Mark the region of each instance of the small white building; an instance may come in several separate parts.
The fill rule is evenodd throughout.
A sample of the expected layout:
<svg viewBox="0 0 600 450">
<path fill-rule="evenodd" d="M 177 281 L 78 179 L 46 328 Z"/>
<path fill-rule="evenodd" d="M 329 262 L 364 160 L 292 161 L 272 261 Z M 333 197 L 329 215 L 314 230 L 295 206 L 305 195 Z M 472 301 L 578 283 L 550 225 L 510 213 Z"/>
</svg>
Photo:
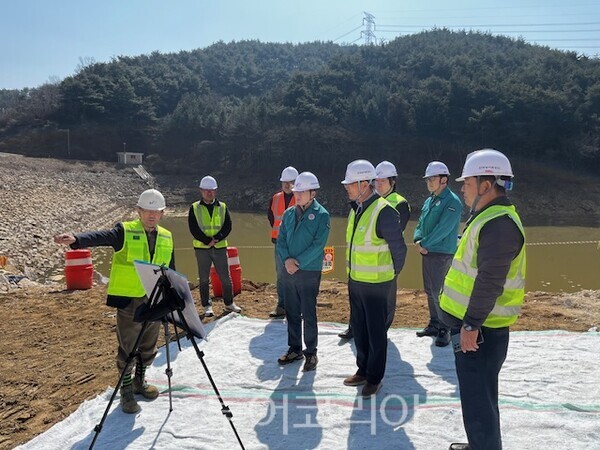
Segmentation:
<svg viewBox="0 0 600 450">
<path fill-rule="evenodd" d="M 137 165 L 142 164 L 143 157 L 143 153 L 127 152 L 117 152 L 118 159 L 118 163 L 123 164 L 128 164 Z"/>
</svg>

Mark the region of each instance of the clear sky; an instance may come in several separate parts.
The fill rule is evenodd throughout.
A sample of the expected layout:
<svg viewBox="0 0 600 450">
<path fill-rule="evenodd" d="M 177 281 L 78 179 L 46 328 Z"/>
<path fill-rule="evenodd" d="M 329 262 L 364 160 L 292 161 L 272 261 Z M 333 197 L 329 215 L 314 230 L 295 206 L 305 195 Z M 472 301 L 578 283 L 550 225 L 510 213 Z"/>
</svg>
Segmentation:
<svg viewBox="0 0 600 450">
<path fill-rule="evenodd" d="M 136 56 L 158 50 L 165 53 L 206 47 L 217 41 L 256 39 L 266 42 L 287 42 L 334 41 L 338 43 L 364 43 L 364 11 L 374 15 L 374 35 L 376 39 L 392 40 L 396 37 L 435 27 L 478 30 L 518 37 L 550 47 L 573 50 L 591 56 L 600 55 L 600 0 L 494 0 L 424 0 L 417 2 L 406 0 L 112 0 L 3 0 L 0 9 L 0 89 L 32 87 L 73 74 L 81 58 L 104 62 L 118 55 Z"/>
</svg>

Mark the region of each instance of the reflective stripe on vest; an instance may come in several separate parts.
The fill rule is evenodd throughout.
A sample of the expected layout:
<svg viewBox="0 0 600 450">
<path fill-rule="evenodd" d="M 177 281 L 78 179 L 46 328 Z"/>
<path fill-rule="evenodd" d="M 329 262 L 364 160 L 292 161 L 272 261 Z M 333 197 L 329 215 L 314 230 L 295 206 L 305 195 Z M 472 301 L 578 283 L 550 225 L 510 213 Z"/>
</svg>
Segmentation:
<svg viewBox="0 0 600 450">
<path fill-rule="evenodd" d="M 271 205 L 271 211 L 273 215 L 274 220 L 271 232 L 271 239 L 277 239 L 279 232 L 282 220 L 283 214 L 286 211 L 284 194 L 282 191 L 274 194 L 273 199 Z M 295 205 L 295 196 L 292 195 L 290 202 L 288 207 Z"/>
<path fill-rule="evenodd" d="M 361 215 L 355 228 L 355 212 L 351 209 L 348 219 L 346 238 L 347 243 L 346 256 L 347 273 L 352 280 L 370 283 L 379 283 L 392 280 L 395 275 L 392 257 L 387 242 L 383 239 L 378 237 L 376 231 L 376 223 L 380 213 L 383 208 L 390 205 L 385 199 L 379 198 L 370 205 Z"/>
<path fill-rule="evenodd" d="M 121 250 L 113 254 L 108 290 L 107 294 L 129 297 L 142 297 L 147 294 L 137 274 L 133 261 L 138 260 L 149 262 L 159 265 L 170 265 L 173 249 L 172 233 L 157 225 L 157 235 L 154 253 L 151 261 L 146 233 L 140 220 L 123 222 L 124 232 L 124 244 Z"/>
<path fill-rule="evenodd" d="M 492 219 L 507 215 L 515 222 L 524 238 L 525 233 L 519 216 L 513 206 L 505 206 L 495 205 L 486 209 L 471 222 L 463 234 L 451 266 L 445 279 L 442 293 L 440 297 L 440 305 L 441 309 L 462 320 L 466 313 L 477 274 L 477 252 L 479 245 L 479 235 L 483 226 Z M 524 297 L 526 266 L 525 243 L 520 252 L 511 263 L 502 294 L 498 298 L 494 307 L 482 326 L 493 328 L 507 327 L 516 321 L 520 312 Z"/>
<path fill-rule="evenodd" d="M 410 213 L 411 210 L 410 205 L 406 199 L 398 193 L 396 192 L 392 192 L 387 196 L 385 198 L 395 209 L 398 204 L 405 202 L 408 207 Z"/>
<path fill-rule="evenodd" d="M 219 202 L 219 206 L 213 207 L 212 216 L 208 213 L 208 208 L 199 201 L 193 204 L 194 214 L 199 227 L 204 234 L 208 237 L 212 237 L 220 231 L 224 224 L 226 213 L 226 204 L 223 202 Z M 193 239 L 193 248 L 210 248 L 209 246 L 195 239 Z M 227 240 L 223 240 L 215 244 L 213 248 L 227 248 Z"/>
</svg>

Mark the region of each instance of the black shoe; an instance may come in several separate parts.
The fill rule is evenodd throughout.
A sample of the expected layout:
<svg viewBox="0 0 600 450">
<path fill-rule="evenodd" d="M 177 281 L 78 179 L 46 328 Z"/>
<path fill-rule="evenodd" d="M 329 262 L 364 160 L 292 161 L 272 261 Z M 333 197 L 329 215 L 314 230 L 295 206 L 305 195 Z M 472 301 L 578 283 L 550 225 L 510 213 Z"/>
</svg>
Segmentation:
<svg viewBox="0 0 600 450">
<path fill-rule="evenodd" d="M 305 358 L 305 363 L 303 369 L 304 372 L 307 372 L 315 370 L 318 362 L 318 358 L 317 355 L 306 355 Z"/>
<path fill-rule="evenodd" d="M 430 324 L 423 329 L 423 330 L 415 332 L 418 337 L 433 336 L 437 336 L 439 331 L 437 327 Z"/>
<path fill-rule="evenodd" d="M 463 443 L 454 443 L 450 445 L 449 450 L 470 450 L 470 448 L 469 444 Z"/>
<path fill-rule="evenodd" d="M 435 341 L 435 345 L 439 347 L 443 347 L 447 346 L 450 342 L 451 339 L 449 330 L 442 328 L 439 331 Z"/>
<path fill-rule="evenodd" d="M 346 330 L 338 334 L 339 337 L 343 339 L 352 339 L 353 337 L 353 333 L 351 327 L 348 327 Z"/>
</svg>

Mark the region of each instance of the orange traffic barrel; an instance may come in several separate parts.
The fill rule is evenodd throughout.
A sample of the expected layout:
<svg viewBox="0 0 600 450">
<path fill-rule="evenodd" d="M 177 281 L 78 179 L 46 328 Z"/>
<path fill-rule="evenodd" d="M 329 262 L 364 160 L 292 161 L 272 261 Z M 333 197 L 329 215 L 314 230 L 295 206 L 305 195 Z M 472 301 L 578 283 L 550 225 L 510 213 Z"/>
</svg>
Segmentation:
<svg viewBox="0 0 600 450">
<path fill-rule="evenodd" d="M 90 249 L 79 249 L 77 250 L 67 250 L 65 257 L 65 274 L 67 289 L 70 290 L 79 290 L 90 289 L 93 284 L 93 267 Z"/>
<path fill-rule="evenodd" d="M 234 296 L 241 293 L 242 285 L 242 272 L 237 247 L 227 247 L 227 251 L 229 272 L 232 283 Z M 214 297 L 222 297 L 223 293 L 221 281 L 213 265 L 210 270 L 210 276 Z"/>
</svg>

